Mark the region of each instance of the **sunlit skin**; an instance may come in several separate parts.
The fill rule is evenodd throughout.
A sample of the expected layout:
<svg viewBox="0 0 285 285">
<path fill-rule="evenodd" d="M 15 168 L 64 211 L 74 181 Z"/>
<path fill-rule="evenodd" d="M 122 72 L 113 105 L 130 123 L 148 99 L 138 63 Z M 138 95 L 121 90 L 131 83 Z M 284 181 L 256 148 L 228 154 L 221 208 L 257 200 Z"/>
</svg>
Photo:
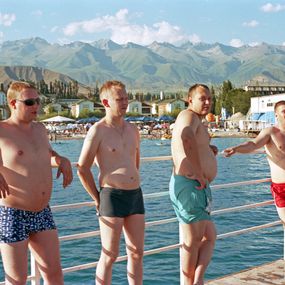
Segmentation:
<svg viewBox="0 0 285 285">
<path fill-rule="evenodd" d="M 229 157 L 237 153 L 249 153 L 254 151 L 264 146 L 270 168 L 271 178 L 272 182 L 277 183 L 285 183 L 285 101 L 284 104 L 279 105 L 275 110 L 275 114 L 277 121 L 277 125 L 275 126 L 263 129 L 255 139 L 233 147 L 226 148 L 223 152 L 225 157 Z M 285 222 L 285 207 L 276 207 L 279 216 L 284 226 Z"/>
<path fill-rule="evenodd" d="M 99 195 L 91 170 L 94 161 L 99 169 L 99 176 L 98 178 L 100 187 L 109 187 L 126 191 L 136 189 L 140 186 L 139 166 L 140 156 L 140 142 L 138 129 L 133 125 L 125 121 L 124 118 L 128 105 L 128 97 L 125 88 L 117 86 L 112 86 L 101 99 L 106 111 L 106 116 L 93 126 L 90 129 L 85 140 L 78 162 L 78 174 L 82 184 L 94 201 L 96 208 L 99 209 L 100 202 Z M 142 285 L 143 266 L 144 230 L 145 227 L 144 214 L 134 214 L 123 218 L 99 216 L 99 219 L 102 249 L 98 265 L 96 271 L 96 285 L 107 285 L 111 284 L 112 278 L 112 266 L 119 253 L 120 237 L 123 229 L 126 245 L 126 249 L 128 257 L 127 272 L 129 284 Z"/>
<path fill-rule="evenodd" d="M 197 187 L 197 191 L 204 189 L 207 183 L 209 183 L 215 178 L 217 171 L 217 164 L 215 156 L 217 153 L 217 148 L 210 145 L 210 138 L 206 128 L 202 122 L 202 120 L 210 111 L 212 100 L 209 90 L 198 86 L 188 99 L 189 103 L 188 109 L 181 112 L 176 121 L 172 136 L 172 141 L 171 146 L 173 162 L 174 166 L 173 171 L 175 175 L 181 175 L 191 179 L 197 180 L 201 185 Z M 200 285 L 204 284 L 204 274 L 211 259 L 216 237 L 215 227 L 212 221 L 208 220 L 203 220 L 198 222 L 187 224 L 180 224 L 183 236 L 182 259 L 182 267 L 184 279 L 184 284 L 191 285 Z"/>
<path fill-rule="evenodd" d="M 18 92 L 16 99 L 7 100 L 11 111 L 11 116 L 6 120 L 0 122 L 0 205 L 29 211 L 38 212 L 45 208 L 48 204 L 50 199 L 52 188 L 52 166 L 58 166 L 57 178 L 62 174 L 63 178 L 63 187 L 68 186 L 72 180 L 72 172 L 71 165 L 68 159 L 60 156 L 52 150 L 47 137 L 45 128 L 42 124 L 35 121 L 39 108 L 39 104 L 35 104 L 31 106 L 27 106 L 23 101 L 27 99 L 36 99 L 40 97 L 34 88 L 25 88 Z M 28 247 L 30 247 L 31 251 L 40 267 L 40 272 L 44 280 L 44 285 L 59 285 L 63 284 L 63 278 L 60 261 L 59 244 L 57 230 L 47 230 L 31 234 L 28 239 L 22 241 L 10 243 L 0 243 L 1 253 L 5 272 L 6 284 L 26 284 L 28 255 Z"/>
</svg>

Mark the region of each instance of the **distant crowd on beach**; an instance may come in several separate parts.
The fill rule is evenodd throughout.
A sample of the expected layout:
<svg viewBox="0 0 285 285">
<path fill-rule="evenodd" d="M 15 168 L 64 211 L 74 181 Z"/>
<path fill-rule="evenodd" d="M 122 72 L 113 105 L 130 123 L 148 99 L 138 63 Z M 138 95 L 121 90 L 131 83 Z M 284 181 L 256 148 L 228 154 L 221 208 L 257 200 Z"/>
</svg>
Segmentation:
<svg viewBox="0 0 285 285">
<path fill-rule="evenodd" d="M 46 125 L 48 136 L 51 141 L 55 141 L 59 139 L 69 139 L 84 138 L 89 130 L 95 123 L 78 124 L 78 123 L 71 124 L 61 123 L 48 123 Z M 165 122 L 159 123 L 150 123 L 135 123 L 139 131 L 141 138 L 154 139 L 159 139 L 163 138 L 170 139 L 172 131 L 173 123 Z"/>
</svg>

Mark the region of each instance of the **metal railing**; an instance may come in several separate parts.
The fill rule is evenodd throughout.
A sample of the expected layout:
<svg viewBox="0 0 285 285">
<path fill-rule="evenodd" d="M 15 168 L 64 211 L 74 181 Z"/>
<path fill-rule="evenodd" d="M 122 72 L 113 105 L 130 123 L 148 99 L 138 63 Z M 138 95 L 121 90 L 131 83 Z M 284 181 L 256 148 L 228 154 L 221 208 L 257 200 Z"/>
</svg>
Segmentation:
<svg viewBox="0 0 285 285">
<path fill-rule="evenodd" d="M 217 239 L 222 239 L 258 230 L 276 226 L 281 224 L 281 221 L 277 221 L 268 223 L 221 234 L 217 235 Z M 211 215 L 216 215 L 235 212 L 270 205 L 274 203 L 273 199 L 267 201 L 234 207 L 217 210 L 212 212 Z M 214 185 L 210 186 L 212 190 L 217 190 L 239 186 L 258 184 L 272 181 L 269 178 L 264 178 L 266 179 L 253 180 Z M 59 237 L 60 242 L 61 242 L 98 236 L 100 235 L 100 230 L 81 233 L 63 236 Z M 84 207 L 94 207 L 94 202 L 83 202 L 79 203 L 52 206 L 52 211 L 62 211 L 68 209 L 74 209 Z M 40 285 L 41 278 L 35 261 L 31 254 L 31 275 L 27 277 L 31 282 L 32 285 Z M 179 243 L 152 249 L 144 251 L 144 256 L 151 255 L 176 249 L 180 249 L 182 245 L 180 241 Z M 69 267 L 63 269 L 63 274 L 97 267 L 98 261 Z M 154 221 L 146 222 L 146 228 L 159 225 L 177 222 L 177 218 L 170 218 Z M 142 163 L 143 162 L 171 160 L 171 156 L 165 156 L 161 157 L 151 157 L 141 158 Z M 163 192 L 153 193 L 144 195 L 144 199 L 156 198 L 169 195 L 168 191 Z M 117 257 L 116 263 L 127 260 L 127 255 Z M 0 285 L 4 285 L 6 282 L 0 282 Z M 180 274 L 180 281 L 182 285 L 182 279 Z M 285 255 L 285 243 L 284 245 L 284 257 Z M 77 165 L 73 162 L 73 166 Z"/>
</svg>

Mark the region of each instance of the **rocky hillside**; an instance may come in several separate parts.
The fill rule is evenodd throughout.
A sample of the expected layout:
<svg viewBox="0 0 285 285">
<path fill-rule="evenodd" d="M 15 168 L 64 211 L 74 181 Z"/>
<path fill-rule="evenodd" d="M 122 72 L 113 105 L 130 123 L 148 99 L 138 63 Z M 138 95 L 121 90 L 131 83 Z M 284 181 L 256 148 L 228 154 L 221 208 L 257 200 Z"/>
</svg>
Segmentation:
<svg viewBox="0 0 285 285">
<path fill-rule="evenodd" d="M 85 85 L 93 86 L 109 79 L 116 79 L 124 81 L 130 91 L 171 91 L 185 89 L 195 82 L 201 82 L 209 84 L 220 84 L 225 80 L 229 80 L 236 86 L 244 86 L 247 81 L 257 78 L 273 83 L 285 83 L 285 46 L 270 45 L 265 43 L 254 47 L 246 46 L 236 48 L 218 43 L 210 44 L 201 43 L 193 45 L 189 42 L 178 47 L 167 43 L 159 43 L 155 42 L 148 46 L 143 46 L 132 43 L 120 45 L 108 40 L 102 40 L 91 43 L 75 42 L 65 45 L 51 44 L 40 38 L 34 38 L 21 40 L 4 42 L 0 47 L 0 59 L 1 73 L 0 80 L 6 76 L 12 78 L 16 75 L 21 76 L 45 77 L 62 76 L 67 79 L 72 78 Z"/>
</svg>

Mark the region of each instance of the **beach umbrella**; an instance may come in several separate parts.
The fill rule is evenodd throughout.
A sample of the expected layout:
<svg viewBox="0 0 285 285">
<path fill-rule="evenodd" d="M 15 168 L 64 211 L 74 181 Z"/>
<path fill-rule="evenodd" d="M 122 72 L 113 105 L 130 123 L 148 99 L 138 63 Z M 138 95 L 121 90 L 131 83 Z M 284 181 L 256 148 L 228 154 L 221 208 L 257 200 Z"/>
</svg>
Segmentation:
<svg viewBox="0 0 285 285">
<path fill-rule="evenodd" d="M 77 123 L 81 124 L 90 123 L 95 123 L 99 121 L 100 119 L 94 116 L 89 118 L 84 118 L 77 120 Z"/>
<path fill-rule="evenodd" d="M 142 122 L 154 122 L 157 120 L 155 118 L 151 117 L 144 116 L 142 120 L 144 121 Z"/>
<path fill-rule="evenodd" d="M 129 122 L 138 122 L 142 121 L 142 117 L 134 116 L 129 116 L 131 117 L 126 117 L 125 120 Z"/>
<path fill-rule="evenodd" d="M 176 120 L 171 116 L 165 115 L 163 115 L 159 117 L 158 120 L 160 122 L 165 121 L 163 122 L 168 122 Z"/>
<path fill-rule="evenodd" d="M 75 122 L 75 120 L 67 117 L 59 116 L 54 116 L 56 117 L 52 117 L 44 120 L 41 120 L 41 122 L 52 123 L 60 123 Z"/>
</svg>

